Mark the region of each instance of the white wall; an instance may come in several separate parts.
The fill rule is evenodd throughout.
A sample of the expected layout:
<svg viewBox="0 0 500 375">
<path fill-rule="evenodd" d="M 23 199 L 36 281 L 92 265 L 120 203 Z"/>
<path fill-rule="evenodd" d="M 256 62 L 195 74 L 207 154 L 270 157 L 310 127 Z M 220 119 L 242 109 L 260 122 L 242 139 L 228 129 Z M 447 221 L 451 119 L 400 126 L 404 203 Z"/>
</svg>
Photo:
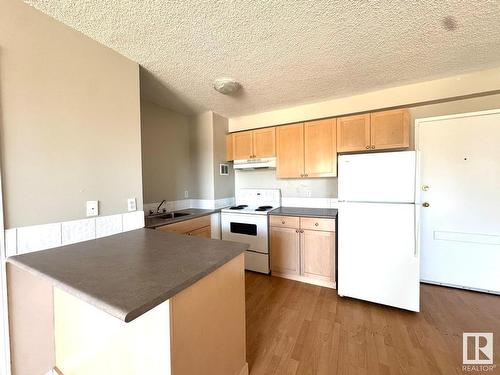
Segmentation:
<svg viewBox="0 0 500 375">
<path fill-rule="evenodd" d="M 276 170 L 271 170 L 251 171 L 235 171 L 235 188 L 281 188 L 283 197 L 309 198 L 337 198 L 337 178 L 301 179 L 280 179 L 276 178 Z M 414 121 L 420 118 L 460 113 L 500 108 L 500 94 L 492 95 L 434 104 L 419 106 L 411 108 L 410 111 L 412 122 L 411 133 L 411 146 L 413 149 Z"/>
<path fill-rule="evenodd" d="M 242 130 L 304 121 L 323 118 L 332 117 L 399 106 L 412 106 L 430 102 L 467 96 L 494 92 L 500 90 L 500 68 L 496 68 L 467 74 L 385 89 L 348 97 L 340 98 L 249 115 L 229 119 L 229 128 L 231 132 Z"/>
</svg>

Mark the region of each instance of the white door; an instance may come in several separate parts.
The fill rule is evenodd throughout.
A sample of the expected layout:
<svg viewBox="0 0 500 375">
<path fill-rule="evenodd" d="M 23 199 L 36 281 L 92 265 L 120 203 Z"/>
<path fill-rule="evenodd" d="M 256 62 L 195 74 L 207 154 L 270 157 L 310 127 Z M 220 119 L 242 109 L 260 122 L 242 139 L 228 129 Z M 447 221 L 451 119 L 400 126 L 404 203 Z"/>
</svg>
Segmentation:
<svg viewBox="0 0 500 375">
<path fill-rule="evenodd" d="M 348 155 L 341 155 L 338 160 L 338 193 L 339 201 L 385 202 L 404 202 L 409 203 L 414 202 L 415 196 L 415 185 L 416 157 L 414 151 L 405 151 L 401 152 L 395 152 L 375 153 Z"/>
<path fill-rule="evenodd" d="M 427 208 L 421 207 L 421 279 L 425 281 L 500 293 L 500 110 L 480 113 L 421 120 L 417 122 L 417 147 L 421 152 L 421 201 L 430 204 Z"/>
<path fill-rule="evenodd" d="M 419 311 L 419 256 L 416 245 L 415 232 L 415 204 L 349 203 L 341 203 L 339 207 L 338 232 L 338 293 L 342 296 L 347 296 L 414 311 Z"/>
</svg>

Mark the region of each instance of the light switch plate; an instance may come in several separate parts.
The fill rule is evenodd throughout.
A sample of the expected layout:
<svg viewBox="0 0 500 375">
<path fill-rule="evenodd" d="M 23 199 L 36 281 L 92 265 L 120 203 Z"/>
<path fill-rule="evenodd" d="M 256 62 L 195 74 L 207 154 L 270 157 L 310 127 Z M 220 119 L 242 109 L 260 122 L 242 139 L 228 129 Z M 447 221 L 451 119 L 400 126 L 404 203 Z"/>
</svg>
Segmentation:
<svg viewBox="0 0 500 375">
<path fill-rule="evenodd" d="M 86 204 L 86 215 L 87 217 L 98 216 L 99 212 L 98 211 L 98 201 L 96 200 L 94 201 L 87 201 Z"/>
<path fill-rule="evenodd" d="M 136 199 L 137 198 L 129 198 L 127 201 L 127 205 L 129 213 L 130 212 L 135 211 L 137 210 Z"/>
</svg>

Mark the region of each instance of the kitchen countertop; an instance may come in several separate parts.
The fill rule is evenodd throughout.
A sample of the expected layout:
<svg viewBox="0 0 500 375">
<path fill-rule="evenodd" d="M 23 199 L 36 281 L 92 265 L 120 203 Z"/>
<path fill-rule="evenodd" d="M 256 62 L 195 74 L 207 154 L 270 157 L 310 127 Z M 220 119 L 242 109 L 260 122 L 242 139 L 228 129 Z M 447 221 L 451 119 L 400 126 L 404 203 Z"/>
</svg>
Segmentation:
<svg viewBox="0 0 500 375">
<path fill-rule="evenodd" d="M 174 211 L 171 212 L 177 212 L 190 213 L 187 215 L 175 218 L 154 218 L 156 217 L 148 218 L 146 215 L 145 222 L 145 226 L 148 228 L 156 228 L 165 225 L 171 224 L 209 215 L 215 213 L 221 212 L 221 209 L 198 209 L 191 208 L 187 209 Z"/>
<path fill-rule="evenodd" d="M 270 210 L 270 215 L 289 216 L 307 217 L 330 218 L 337 218 L 338 209 L 320 208 L 293 207 L 280 207 L 271 211 Z"/>
<path fill-rule="evenodd" d="M 186 236 L 143 228 L 98 239 L 42 251 L 10 257 L 7 262 L 52 281 L 54 285 L 126 322 L 131 321 L 180 292 L 245 251 L 249 245 L 234 242 L 214 240 L 191 236 Z"/>
</svg>

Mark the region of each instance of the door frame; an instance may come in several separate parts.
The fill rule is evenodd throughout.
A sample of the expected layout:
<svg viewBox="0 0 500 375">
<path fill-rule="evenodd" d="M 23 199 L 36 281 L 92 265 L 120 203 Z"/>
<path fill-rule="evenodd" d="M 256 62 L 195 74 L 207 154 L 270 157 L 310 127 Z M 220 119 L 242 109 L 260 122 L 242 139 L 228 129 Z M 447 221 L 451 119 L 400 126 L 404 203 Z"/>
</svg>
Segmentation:
<svg viewBox="0 0 500 375">
<path fill-rule="evenodd" d="M 429 117 L 417 119 L 415 120 L 414 139 L 414 147 L 417 154 L 417 162 L 418 170 L 415 189 L 415 204 L 417 216 L 419 222 L 418 224 L 417 241 L 419 252 L 421 251 L 420 246 L 420 239 L 422 236 L 423 225 L 420 225 L 421 216 L 420 212 L 422 208 L 421 193 L 420 166 L 420 136 L 421 126 L 426 123 L 461 118 L 485 116 L 486 115 L 495 115 L 500 114 L 500 108 L 497 109 L 469 112 L 447 115 Z M 420 281 L 423 283 L 439 285 L 462 289 L 471 290 L 494 294 L 498 294 L 488 290 L 467 287 L 459 285 L 436 282 L 421 279 Z"/>
</svg>

